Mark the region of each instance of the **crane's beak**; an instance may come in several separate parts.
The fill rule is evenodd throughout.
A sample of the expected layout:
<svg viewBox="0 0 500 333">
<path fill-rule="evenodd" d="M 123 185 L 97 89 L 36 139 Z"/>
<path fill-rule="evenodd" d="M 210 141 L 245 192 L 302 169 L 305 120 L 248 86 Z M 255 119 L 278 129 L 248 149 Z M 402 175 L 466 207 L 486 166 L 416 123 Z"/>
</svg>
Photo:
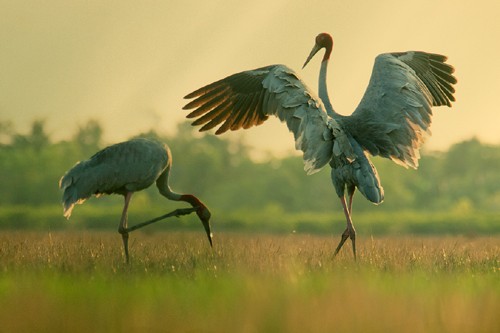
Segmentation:
<svg viewBox="0 0 500 333">
<path fill-rule="evenodd" d="M 205 230 L 207 234 L 208 240 L 210 244 L 211 247 L 213 247 L 212 240 L 213 235 L 211 231 L 209 220 L 208 219 L 206 220 L 202 220 L 203 225 Z"/>
<path fill-rule="evenodd" d="M 201 221 L 205 230 L 211 247 L 213 247 L 212 240 L 213 235 L 211 231 L 210 222 L 211 214 L 207 207 L 203 205 L 201 209 L 197 210 L 197 214 Z"/>
<path fill-rule="evenodd" d="M 306 60 L 302 68 L 303 69 L 314 56 L 321 48 L 321 47 L 317 45 L 319 44 L 315 44 Z"/>
</svg>

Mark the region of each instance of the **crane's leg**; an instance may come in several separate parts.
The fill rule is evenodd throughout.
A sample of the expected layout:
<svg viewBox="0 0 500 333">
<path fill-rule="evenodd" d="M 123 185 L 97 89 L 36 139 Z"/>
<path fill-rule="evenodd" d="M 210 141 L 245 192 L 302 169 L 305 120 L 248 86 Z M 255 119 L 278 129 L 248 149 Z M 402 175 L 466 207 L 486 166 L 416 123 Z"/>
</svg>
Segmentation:
<svg viewBox="0 0 500 333">
<path fill-rule="evenodd" d="M 127 214 L 129 203 L 132 196 L 133 192 L 127 192 L 127 193 L 124 197 L 125 203 L 124 201 L 124 206 L 119 226 L 118 231 L 122 236 L 123 243 L 124 247 L 124 251 L 126 259 L 126 262 L 129 263 L 128 241 L 129 237 L 128 229 Z"/>
<path fill-rule="evenodd" d="M 354 186 L 350 187 L 348 187 L 348 195 L 349 199 L 348 204 L 349 213 L 352 219 L 352 206 L 353 198 L 356 187 Z"/>
<path fill-rule="evenodd" d="M 183 208 L 177 209 L 169 213 L 163 215 L 144 222 L 140 223 L 129 228 L 127 220 L 127 214 L 128 206 L 133 192 L 131 192 L 125 196 L 125 203 L 118 231 L 122 236 L 122 237 L 127 264 L 129 262 L 128 241 L 129 237 L 129 233 L 133 231 L 141 228 L 169 217 L 179 217 L 184 215 L 188 215 L 196 211 L 196 208 Z"/>
<path fill-rule="evenodd" d="M 343 195 L 340 199 L 343 207 L 344 213 L 346 217 L 347 225 L 346 229 L 343 233 L 341 237 L 341 240 L 338 245 L 335 251 L 334 255 L 336 256 L 340 250 L 347 239 L 348 238 L 350 238 L 352 243 L 352 247 L 355 260 L 356 258 L 356 249 L 355 244 L 356 232 L 352 222 L 350 211 L 350 209 L 347 204 L 344 196 Z M 350 206 L 352 203 L 352 196 L 350 196 Z"/>
<path fill-rule="evenodd" d="M 158 217 L 152 219 L 127 228 L 126 227 L 126 232 L 131 232 L 151 224 L 159 221 L 166 218 L 176 216 L 174 217 L 179 217 L 185 215 L 191 214 L 191 213 L 196 211 L 196 208 L 181 208 L 175 210 L 171 212 Z"/>
</svg>

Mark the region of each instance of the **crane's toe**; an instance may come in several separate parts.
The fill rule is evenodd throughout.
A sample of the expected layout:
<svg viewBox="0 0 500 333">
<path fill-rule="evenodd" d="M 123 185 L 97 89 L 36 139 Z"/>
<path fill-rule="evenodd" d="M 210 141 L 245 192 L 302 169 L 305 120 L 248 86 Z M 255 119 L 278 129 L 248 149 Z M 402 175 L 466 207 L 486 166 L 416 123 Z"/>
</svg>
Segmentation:
<svg viewBox="0 0 500 333">
<path fill-rule="evenodd" d="M 356 248 L 355 246 L 356 232 L 352 224 L 350 228 L 349 225 L 342 234 L 341 239 L 334 253 L 335 257 L 336 256 L 348 238 L 351 239 L 353 252 L 354 257 L 356 260 Z"/>
</svg>

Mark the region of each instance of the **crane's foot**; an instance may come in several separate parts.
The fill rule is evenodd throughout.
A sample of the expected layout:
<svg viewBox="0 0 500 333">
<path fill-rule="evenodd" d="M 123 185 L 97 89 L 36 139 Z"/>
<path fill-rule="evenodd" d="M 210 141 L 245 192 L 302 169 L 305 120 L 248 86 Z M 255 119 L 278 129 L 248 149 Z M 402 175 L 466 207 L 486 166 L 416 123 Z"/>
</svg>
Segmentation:
<svg viewBox="0 0 500 333">
<path fill-rule="evenodd" d="M 356 245 L 355 247 L 356 232 L 354 228 L 352 226 L 351 228 L 347 227 L 343 233 L 341 237 L 341 239 L 334 253 L 334 256 L 336 256 L 344 244 L 347 239 L 349 238 L 351 239 L 353 252 L 354 258 L 356 261 Z"/>
<path fill-rule="evenodd" d="M 349 236 L 348 231 L 348 229 L 346 229 L 341 236 L 341 239 L 334 253 L 335 257 L 336 256 Z"/>
</svg>

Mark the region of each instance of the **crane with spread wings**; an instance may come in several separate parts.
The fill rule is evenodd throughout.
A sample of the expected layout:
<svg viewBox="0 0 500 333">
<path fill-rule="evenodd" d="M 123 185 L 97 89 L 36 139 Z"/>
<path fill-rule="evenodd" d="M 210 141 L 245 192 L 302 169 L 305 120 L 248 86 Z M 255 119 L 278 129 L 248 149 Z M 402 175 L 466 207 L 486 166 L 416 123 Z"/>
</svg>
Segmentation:
<svg viewBox="0 0 500 333">
<path fill-rule="evenodd" d="M 184 106 L 185 110 L 195 109 L 186 116 L 194 119 L 193 126 L 202 125 L 200 131 L 206 131 L 220 125 L 215 133 L 221 134 L 229 130 L 246 129 L 263 123 L 271 116 L 275 116 L 285 123 L 294 136 L 296 149 L 303 151 L 304 169 L 309 174 L 315 173 L 327 164 L 331 165 L 331 180 L 340 199 L 346 219 L 346 228 L 336 249 L 336 255 L 347 239 L 351 238 L 353 254 L 356 259 L 356 233 L 352 220 L 352 202 L 356 187 L 371 203 L 378 204 L 384 200 L 384 192 L 377 172 L 368 155 L 388 158 L 405 167 L 418 168 L 419 150 L 430 131 L 432 107 L 445 105 L 451 108 L 451 102 L 455 101 L 453 86 L 457 81 L 453 74 L 455 69 L 446 62 L 447 58 L 443 55 L 414 51 L 381 54 L 376 57 L 370 81 L 363 97 L 356 109 L 350 116 L 344 116 L 335 112 L 329 99 L 326 81 L 328 64 L 333 47 L 333 40 L 330 34 L 322 33 L 316 37 L 315 44 L 303 67 L 308 63 L 319 50 L 325 49 L 320 71 L 318 97 L 298 76 L 293 70 L 284 65 L 273 65 L 234 74 L 196 90 L 184 97 L 193 100 Z"/>
</svg>

